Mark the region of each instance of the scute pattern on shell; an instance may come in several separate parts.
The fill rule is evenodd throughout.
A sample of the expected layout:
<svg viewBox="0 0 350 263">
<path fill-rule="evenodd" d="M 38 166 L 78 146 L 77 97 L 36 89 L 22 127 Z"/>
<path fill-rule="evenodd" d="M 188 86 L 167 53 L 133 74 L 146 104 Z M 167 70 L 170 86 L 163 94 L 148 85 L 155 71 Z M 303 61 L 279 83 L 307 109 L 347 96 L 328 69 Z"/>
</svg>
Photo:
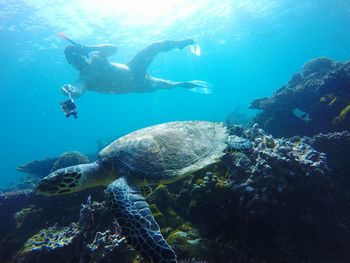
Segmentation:
<svg viewBox="0 0 350 263">
<path fill-rule="evenodd" d="M 150 179 L 159 180 L 183 175 L 200 169 L 217 161 L 224 153 L 226 147 L 227 135 L 226 129 L 222 124 L 218 123 L 199 121 L 188 121 L 184 122 L 174 122 L 157 125 L 145 128 L 127 135 L 115 141 L 101 151 L 99 157 L 102 164 L 109 163 L 120 171 L 134 173 L 140 178 L 150 180 Z"/>
</svg>

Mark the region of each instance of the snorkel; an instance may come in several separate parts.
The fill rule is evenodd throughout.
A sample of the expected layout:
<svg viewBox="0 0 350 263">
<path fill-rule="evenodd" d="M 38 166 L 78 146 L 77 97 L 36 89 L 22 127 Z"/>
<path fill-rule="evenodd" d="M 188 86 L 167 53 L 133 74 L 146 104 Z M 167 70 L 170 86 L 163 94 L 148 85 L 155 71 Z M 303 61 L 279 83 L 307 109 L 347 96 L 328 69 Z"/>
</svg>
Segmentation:
<svg viewBox="0 0 350 263">
<path fill-rule="evenodd" d="M 62 32 L 60 32 L 56 33 L 60 36 L 59 37 L 63 39 L 76 46 L 80 46 L 82 45 L 78 44 L 69 38 Z"/>
<path fill-rule="evenodd" d="M 66 36 L 63 32 L 59 32 L 57 33 L 60 38 L 67 41 L 68 42 L 74 46 L 81 48 L 82 51 L 87 57 L 89 53 L 94 51 L 94 48 L 85 45 L 79 44 Z"/>
</svg>

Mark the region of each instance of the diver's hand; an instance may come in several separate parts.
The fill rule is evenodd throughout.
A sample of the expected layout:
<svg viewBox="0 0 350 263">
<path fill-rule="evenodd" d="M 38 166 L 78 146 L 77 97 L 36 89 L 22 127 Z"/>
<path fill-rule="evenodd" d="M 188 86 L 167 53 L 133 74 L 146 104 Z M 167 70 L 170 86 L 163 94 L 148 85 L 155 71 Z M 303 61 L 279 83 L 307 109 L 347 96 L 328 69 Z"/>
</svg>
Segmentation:
<svg viewBox="0 0 350 263">
<path fill-rule="evenodd" d="M 196 43 L 193 39 L 186 39 L 181 41 L 180 42 L 178 48 L 181 49 L 182 49 L 188 46 L 193 45 Z"/>
<path fill-rule="evenodd" d="M 100 45 L 87 46 L 83 46 L 85 52 L 86 51 L 88 53 L 92 52 L 96 52 L 101 56 L 105 57 L 109 57 L 113 55 L 117 52 L 117 48 L 118 49 L 116 45 L 108 44 L 98 44 Z"/>
<path fill-rule="evenodd" d="M 62 94 L 64 94 L 66 96 L 71 96 L 71 94 L 72 94 L 74 90 L 72 86 L 73 85 L 67 84 L 65 84 L 61 89 Z"/>
</svg>

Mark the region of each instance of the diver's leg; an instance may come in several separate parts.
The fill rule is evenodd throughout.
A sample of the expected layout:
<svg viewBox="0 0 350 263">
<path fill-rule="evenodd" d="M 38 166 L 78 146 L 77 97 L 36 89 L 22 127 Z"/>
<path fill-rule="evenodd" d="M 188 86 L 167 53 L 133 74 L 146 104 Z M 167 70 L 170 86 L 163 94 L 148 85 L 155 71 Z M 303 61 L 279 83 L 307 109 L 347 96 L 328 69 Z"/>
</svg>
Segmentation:
<svg viewBox="0 0 350 263">
<path fill-rule="evenodd" d="M 102 69 L 104 69 L 111 65 L 111 64 L 108 60 L 104 55 L 102 55 L 98 52 L 99 53 L 95 53 L 90 57 L 89 62 L 90 65 L 92 70 L 95 71 L 99 71 Z"/>
<path fill-rule="evenodd" d="M 196 80 L 192 81 L 178 82 L 151 77 L 147 77 L 148 84 L 144 86 L 148 87 L 148 90 L 145 90 L 145 92 L 151 92 L 160 89 L 169 89 L 179 87 L 187 89 L 193 92 L 205 94 L 211 94 L 213 85 L 211 83 L 203 81 Z"/>
<path fill-rule="evenodd" d="M 83 46 L 90 52 L 95 52 L 101 57 L 107 58 L 113 55 L 117 52 L 117 46 L 110 44 L 97 44 L 99 45 L 87 46 Z"/>
<path fill-rule="evenodd" d="M 177 82 L 169 80 L 166 80 L 158 78 L 151 77 L 147 77 L 147 85 L 143 86 L 146 87 L 147 87 L 145 91 L 146 92 L 152 92 L 161 89 L 169 89 L 183 86 L 184 82 Z"/>
<path fill-rule="evenodd" d="M 145 75 L 148 67 L 158 53 L 163 52 L 167 52 L 171 50 L 172 49 L 177 48 L 181 49 L 187 46 L 195 44 L 194 40 L 190 39 L 187 39 L 178 41 L 167 40 L 156 42 L 145 48 L 136 54 L 127 64 L 128 65 L 130 69 L 134 71 L 136 75 Z"/>
<path fill-rule="evenodd" d="M 86 48 L 80 45 L 70 45 L 65 48 L 64 53 L 67 60 L 69 64 L 70 64 L 78 70 L 81 71 L 85 70 L 89 65 L 88 62 L 88 53 L 89 53 Z"/>
<path fill-rule="evenodd" d="M 66 58 L 68 62 L 76 68 L 76 69 L 81 70 L 85 69 L 89 64 L 88 62 L 89 54 L 89 53 L 94 52 L 101 57 L 107 58 L 115 54 L 118 48 L 114 45 L 108 44 L 101 44 L 99 45 L 88 46 L 78 45 L 71 45 L 66 47 L 64 52 Z"/>
</svg>

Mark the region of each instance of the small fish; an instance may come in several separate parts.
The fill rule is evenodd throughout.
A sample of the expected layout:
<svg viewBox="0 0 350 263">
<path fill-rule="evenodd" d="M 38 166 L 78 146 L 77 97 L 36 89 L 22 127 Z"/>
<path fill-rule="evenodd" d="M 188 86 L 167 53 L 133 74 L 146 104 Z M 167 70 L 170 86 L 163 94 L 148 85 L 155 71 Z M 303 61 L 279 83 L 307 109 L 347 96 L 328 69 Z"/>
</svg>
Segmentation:
<svg viewBox="0 0 350 263">
<path fill-rule="evenodd" d="M 294 115 L 295 116 L 300 119 L 306 122 L 312 121 L 311 120 L 310 115 L 307 113 L 297 108 L 294 108 L 292 111 L 292 112 Z"/>
</svg>

